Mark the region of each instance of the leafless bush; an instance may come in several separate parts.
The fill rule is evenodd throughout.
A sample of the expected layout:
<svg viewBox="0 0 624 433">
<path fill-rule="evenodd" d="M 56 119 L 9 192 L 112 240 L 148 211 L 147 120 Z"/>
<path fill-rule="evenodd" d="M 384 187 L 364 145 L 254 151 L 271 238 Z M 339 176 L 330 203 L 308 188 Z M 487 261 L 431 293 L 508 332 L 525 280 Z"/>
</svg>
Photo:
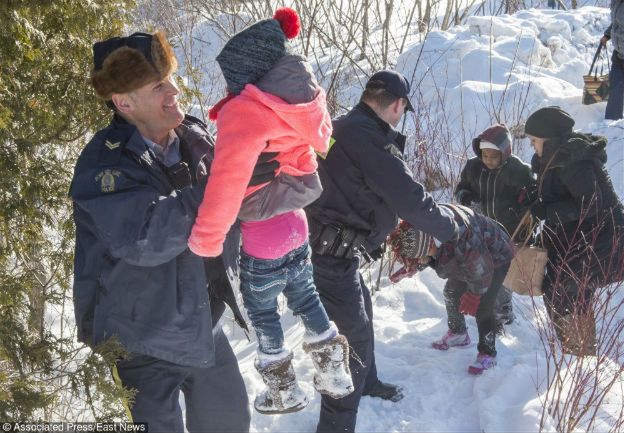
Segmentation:
<svg viewBox="0 0 624 433">
<path fill-rule="evenodd" d="M 624 380 L 624 297 L 621 292 L 624 278 L 624 259 L 621 233 L 614 235 L 610 252 L 597 257 L 595 251 L 599 251 L 596 239 L 598 232 L 614 222 L 608 217 L 604 217 L 591 233 L 581 233 L 582 224 L 578 223 L 578 230 L 565 239 L 556 238 L 546 229 L 547 242 L 565 244 L 561 265 L 553 269 L 554 275 L 549 276 L 553 282 L 551 292 L 544 294 L 548 315 L 536 306 L 537 327 L 546 361 L 546 370 L 541 387 L 546 390 L 539 395 L 543 407 L 539 431 L 548 431 L 553 422 L 558 432 L 564 433 L 582 430 L 590 432 L 597 431 L 620 432 L 624 426 L 624 410 L 621 386 Z M 566 310 L 564 321 L 557 307 L 563 305 L 571 306 Z M 570 279 L 578 289 L 577 294 L 570 290 Z M 592 350 L 595 337 L 595 356 L 589 354 Z M 580 221 L 587 219 L 585 212 Z M 590 238 L 589 247 L 584 247 Z M 579 352 L 573 347 L 581 347 Z"/>
<path fill-rule="evenodd" d="M 446 3 L 444 11 L 440 2 L 433 0 L 339 0 L 335 1 L 317 0 L 293 0 L 285 4 L 293 7 L 298 11 L 302 21 L 302 31 L 295 42 L 300 50 L 315 66 L 318 77 L 330 94 L 332 90 L 337 94 L 335 87 L 340 79 L 347 80 L 341 74 L 346 71 L 351 80 L 368 75 L 371 71 L 394 66 L 397 58 L 407 47 L 408 37 L 417 35 L 422 42 L 430 30 L 438 28 L 444 30 L 453 25 L 463 23 L 479 6 L 479 0 L 464 2 L 453 0 Z M 183 65 L 187 84 L 188 106 L 194 107 L 203 114 L 206 108 L 222 96 L 223 89 L 213 89 L 213 82 L 222 85 L 217 73 L 218 69 L 215 62 L 197 54 L 207 50 L 217 55 L 213 42 L 202 37 L 201 32 L 209 28 L 222 43 L 250 23 L 270 17 L 276 8 L 285 5 L 279 0 L 252 1 L 228 0 L 140 0 L 134 20 L 141 29 L 148 29 L 157 27 L 166 29 L 173 38 Z"/>
</svg>

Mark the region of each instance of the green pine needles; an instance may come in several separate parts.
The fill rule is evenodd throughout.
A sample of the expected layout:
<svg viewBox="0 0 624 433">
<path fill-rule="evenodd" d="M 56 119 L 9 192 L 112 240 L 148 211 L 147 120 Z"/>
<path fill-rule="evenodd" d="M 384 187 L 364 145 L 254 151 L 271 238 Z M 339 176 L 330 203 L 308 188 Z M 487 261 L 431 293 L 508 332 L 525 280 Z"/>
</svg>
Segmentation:
<svg viewBox="0 0 624 433">
<path fill-rule="evenodd" d="M 134 0 L 5 0 L 0 2 L 0 420 L 84 421 L 124 419 L 119 397 L 131 395 L 113 384 L 108 367 L 120 352 L 118 345 L 110 341 L 95 354 L 76 342 L 71 289 L 74 234 L 68 190 L 75 159 L 91 134 L 108 122 L 110 113 L 95 96 L 88 83 L 89 72 L 92 66 L 92 45 L 95 41 L 123 33 L 129 10 L 135 7 Z"/>
</svg>

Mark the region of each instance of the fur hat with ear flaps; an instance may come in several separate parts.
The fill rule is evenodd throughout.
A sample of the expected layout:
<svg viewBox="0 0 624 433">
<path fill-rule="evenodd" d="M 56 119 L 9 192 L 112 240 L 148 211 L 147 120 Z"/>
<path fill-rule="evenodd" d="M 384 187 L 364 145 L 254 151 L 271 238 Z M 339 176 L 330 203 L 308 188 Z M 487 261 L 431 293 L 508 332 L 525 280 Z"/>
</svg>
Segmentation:
<svg viewBox="0 0 624 433">
<path fill-rule="evenodd" d="M 111 99 L 112 94 L 119 93 L 128 93 L 152 82 L 160 81 L 175 71 L 177 67 L 177 62 L 173 49 L 167 40 L 164 32 L 158 31 L 153 34 L 135 33 L 128 37 L 120 38 L 113 38 L 96 43 L 93 47 L 94 59 L 94 68 L 91 73 L 91 82 L 97 95 L 107 101 Z"/>
</svg>

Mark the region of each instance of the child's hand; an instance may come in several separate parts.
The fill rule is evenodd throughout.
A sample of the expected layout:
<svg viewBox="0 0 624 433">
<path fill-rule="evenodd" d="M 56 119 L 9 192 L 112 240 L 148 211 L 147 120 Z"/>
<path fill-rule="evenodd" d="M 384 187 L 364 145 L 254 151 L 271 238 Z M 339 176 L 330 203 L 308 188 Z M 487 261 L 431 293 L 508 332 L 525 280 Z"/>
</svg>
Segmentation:
<svg viewBox="0 0 624 433">
<path fill-rule="evenodd" d="M 407 265 L 402 267 L 397 271 L 388 277 L 392 283 L 397 283 L 403 279 L 411 277 L 417 273 L 427 268 L 431 264 L 430 258 L 422 258 L 418 260 L 416 265 Z"/>
<path fill-rule="evenodd" d="M 461 190 L 456 193 L 456 198 L 459 203 L 460 204 L 464 206 L 470 206 L 474 200 L 475 202 L 474 197 L 472 192 L 464 189 Z"/>
<path fill-rule="evenodd" d="M 465 292 L 460 298 L 460 302 L 458 311 L 462 314 L 468 315 L 475 316 L 479 305 L 480 304 L 481 296 L 470 292 Z"/>
<path fill-rule="evenodd" d="M 518 204 L 528 207 L 537 201 L 539 197 L 538 190 L 537 186 L 532 186 L 530 187 L 525 187 L 521 188 L 518 194 L 517 199 Z"/>
</svg>

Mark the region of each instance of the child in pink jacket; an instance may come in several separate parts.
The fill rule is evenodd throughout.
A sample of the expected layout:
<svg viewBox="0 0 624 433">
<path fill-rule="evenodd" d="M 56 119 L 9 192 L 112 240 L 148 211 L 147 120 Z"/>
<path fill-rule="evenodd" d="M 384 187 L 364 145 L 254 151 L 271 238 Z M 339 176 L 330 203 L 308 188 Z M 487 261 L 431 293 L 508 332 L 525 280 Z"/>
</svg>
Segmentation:
<svg viewBox="0 0 624 433">
<path fill-rule="evenodd" d="M 327 152 L 332 129 L 323 89 L 318 86 L 308 63 L 301 57 L 291 53 L 286 41 L 298 33 L 300 25 L 296 12 L 288 7 L 277 10 L 273 19 L 258 22 L 232 37 L 217 58 L 227 84 L 228 96 L 211 108 L 210 117 L 218 122 L 215 155 L 205 192 L 189 241 L 190 250 L 201 256 L 212 257 L 220 255 L 225 236 L 238 218 L 242 221 L 241 290 L 244 304 L 257 335 L 259 348 L 255 365 L 267 387 L 255 400 L 254 407 L 261 413 L 284 413 L 303 409 L 308 403 L 306 396 L 297 383 L 291 361 L 293 356 L 284 346 L 284 338 L 279 319 L 277 298 L 282 292 L 295 315 L 301 318 L 306 329 L 304 350 L 310 354 L 317 371 L 313 382 L 319 392 L 338 398 L 348 395 L 353 389 L 348 363 L 348 343 L 329 320 L 316 292 L 309 255 L 307 219 L 302 208 L 316 199 L 322 190 L 317 173 L 316 152 Z M 268 183 L 252 187 L 248 186 L 256 162 L 262 153 L 276 153 L 279 164 L 275 179 Z"/>
</svg>

